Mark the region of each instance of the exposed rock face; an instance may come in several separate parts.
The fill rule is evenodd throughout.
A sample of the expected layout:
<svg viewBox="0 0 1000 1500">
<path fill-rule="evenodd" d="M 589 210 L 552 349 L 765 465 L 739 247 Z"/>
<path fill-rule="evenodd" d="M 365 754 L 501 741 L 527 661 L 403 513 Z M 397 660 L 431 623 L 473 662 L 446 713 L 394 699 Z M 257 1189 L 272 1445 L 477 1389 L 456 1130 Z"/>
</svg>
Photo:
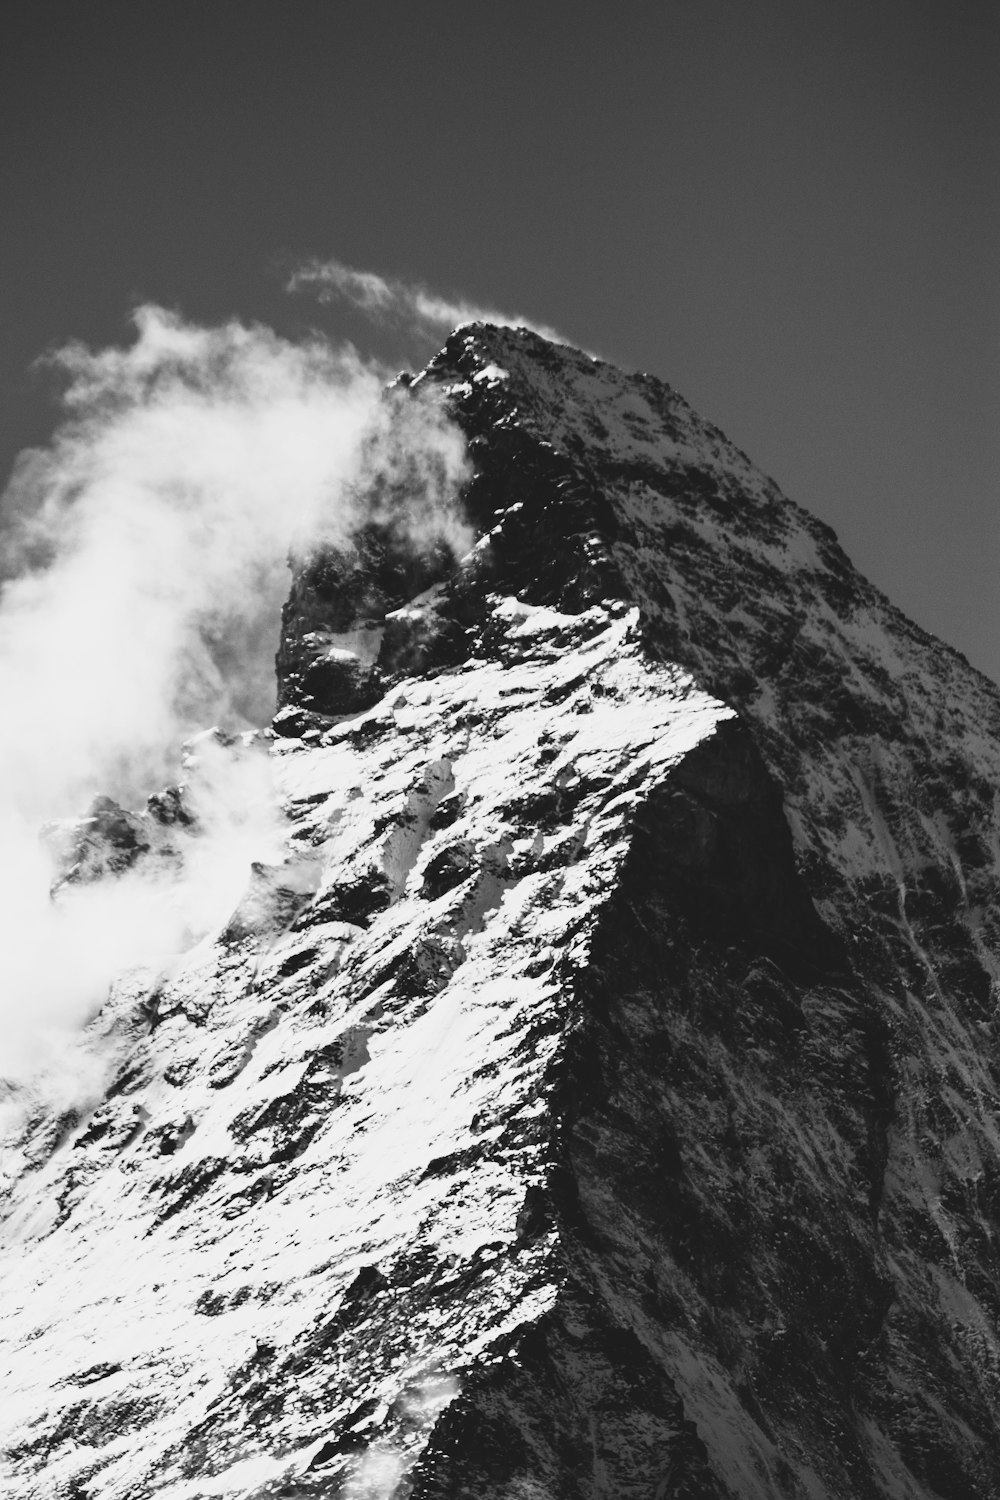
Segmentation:
<svg viewBox="0 0 1000 1500">
<path fill-rule="evenodd" d="M 980 1500 L 1000 1494 L 1000 1160 L 996 1118 L 1000 695 L 960 657 L 916 629 L 850 567 L 829 530 L 798 509 L 668 388 L 517 330 L 461 328 L 409 391 L 447 402 L 468 435 L 474 471 L 465 502 L 482 539 L 467 559 L 413 555 L 382 529 L 299 562 L 284 622 L 274 763 L 290 821 L 284 862 L 255 865 L 244 901 L 224 929 L 166 975 L 125 975 L 92 1027 L 92 1045 L 113 1061 L 107 1096 L 83 1116 L 31 1119 L 8 1158 L 20 1171 L 5 1208 L 0 1328 L 14 1382 L 3 1404 L 8 1492 L 25 1500 L 399 1495 L 419 1500 L 740 1500 L 744 1498 Z"/>
</svg>

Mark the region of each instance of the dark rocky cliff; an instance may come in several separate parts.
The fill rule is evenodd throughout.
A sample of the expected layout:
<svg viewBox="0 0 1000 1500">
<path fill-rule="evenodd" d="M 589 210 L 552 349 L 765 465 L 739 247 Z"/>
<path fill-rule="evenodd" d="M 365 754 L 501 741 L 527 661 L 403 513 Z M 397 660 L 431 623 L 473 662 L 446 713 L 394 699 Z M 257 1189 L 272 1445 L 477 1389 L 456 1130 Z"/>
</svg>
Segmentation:
<svg viewBox="0 0 1000 1500">
<path fill-rule="evenodd" d="M 79 1119 L 29 1121 L 8 1209 L 3 1333 L 18 1389 L 6 1419 L 9 1493 L 27 1498 L 399 1496 L 422 1500 L 663 1500 L 674 1497 L 980 1500 L 1000 1495 L 1000 1141 L 996 1126 L 1000 694 L 958 656 L 910 624 L 850 566 L 829 530 L 792 504 L 668 387 L 518 331 L 470 325 L 393 399 L 444 402 L 467 435 L 473 470 L 464 500 L 479 541 L 461 561 L 444 545 L 417 551 L 384 516 L 347 545 L 298 558 L 280 646 L 275 766 L 290 821 L 284 859 L 256 869 L 241 912 L 168 977 L 124 976 L 94 1028 L 115 1063 L 105 1099 Z"/>
</svg>

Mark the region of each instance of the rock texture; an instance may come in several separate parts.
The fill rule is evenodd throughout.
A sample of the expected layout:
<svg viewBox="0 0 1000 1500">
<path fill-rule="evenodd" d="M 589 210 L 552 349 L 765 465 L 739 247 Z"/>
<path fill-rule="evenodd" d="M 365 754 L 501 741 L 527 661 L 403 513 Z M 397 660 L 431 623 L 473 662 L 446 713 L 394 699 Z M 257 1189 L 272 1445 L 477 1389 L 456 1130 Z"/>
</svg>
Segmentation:
<svg viewBox="0 0 1000 1500">
<path fill-rule="evenodd" d="M 1000 1495 L 1000 1161 L 997 1028 L 1000 694 L 959 656 L 910 624 L 850 566 L 829 530 L 797 508 L 668 387 L 518 331 L 469 324 L 394 399 L 445 403 L 467 435 L 473 471 L 463 500 L 480 541 L 459 561 L 443 546 L 418 552 L 382 519 L 345 547 L 299 558 L 284 622 L 273 762 L 288 821 L 284 857 L 255 863 L 241 907 L 168 972 L 124 974 L 87 1035 L 110 1071 L 104 1098 L 58 1119 L 37 1113 L 8 1145 L 0 1333 L 9 1380 L 2 1405 L 6 1494 L 27 1500 L 375 1497 L 420 1500 L 983 1500 Z M 167 818 L 158 804 L 142 820 L 104 804 L 75 833 L 76 880 L 101 876 L 100 827 L 125 860 Z"/>
</svg>

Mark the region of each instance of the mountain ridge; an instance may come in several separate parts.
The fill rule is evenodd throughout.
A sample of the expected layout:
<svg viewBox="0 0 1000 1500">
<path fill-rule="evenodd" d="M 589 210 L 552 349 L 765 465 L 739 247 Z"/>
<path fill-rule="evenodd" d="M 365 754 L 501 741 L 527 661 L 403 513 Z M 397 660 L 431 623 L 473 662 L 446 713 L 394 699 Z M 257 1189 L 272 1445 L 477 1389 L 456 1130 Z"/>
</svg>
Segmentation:
<svg viewBox="0 0 1000 1500">
<path fill-rule="evenodd" d="M 105 1100 L 78 1120 L 27 1122 L 21 1183 L 8 1205 L 5 1340 L 19 1387 L 7 1418 L 8 1484 L 24 1500 L 311 1496 L 572 1500 L 620 1497 L 984 1497 L 1000 1494 L 1000 1354 L 998 1058 L 1000 693 L 958 655 L 909 622 L 851 567 L 829 528 L 797 507 L 669 387 L 523 331 L 463 324 L 419 376 L 400 378 L 390 400 L 443 403 L 467 438 L 471 470 L 462 505 L 477 539 L 467 553 L 407 541 L 386 508 L 348 544 L 296 557 L 278 654 L 279 703 L 272 756 L 289 823 L 283 858 L 256 864 L 241 908 L 169 974 L 123 975 L 89 1033 L 114 1064 Z"/>
</svg>

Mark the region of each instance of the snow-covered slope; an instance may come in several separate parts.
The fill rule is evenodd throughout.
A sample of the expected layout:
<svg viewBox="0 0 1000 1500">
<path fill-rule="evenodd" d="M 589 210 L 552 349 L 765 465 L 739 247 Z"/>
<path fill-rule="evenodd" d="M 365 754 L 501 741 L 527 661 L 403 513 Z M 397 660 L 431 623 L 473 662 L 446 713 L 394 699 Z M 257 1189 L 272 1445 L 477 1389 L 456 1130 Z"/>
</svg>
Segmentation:
<svg viewBox="0 0 1000 1500">
<path fill-rule="evenodd" d="M 254 865 L 241 907 L 168 974 L 123 974 L 88 1037 L 110 1068 L 107 1096 L 83 1114 L 29 1120 L 5 1158 L 16 1179 L 3 1208 L 0 1318 L 6 1494 L 26 1500 L 400 1495 L 420 1500 L 663 1500 L 667 1497 L 986 1497 L 1000 1494 L 996 973 L 1000 695 L 959 657 L 912 626 L 851 568 L 828 529 L 794 506 L 669 388 L 520 331 L 470 324 L 394 400 L 444 400 L 468 436 L 473 471 L 464 502 L 480 540 L 458 567 L 443 548 L 418 556 L 376 527 L 350 548 L 299 559 L 284 620 L 273 766 L 288 818 L 284 856 Z"/>
</svg>

